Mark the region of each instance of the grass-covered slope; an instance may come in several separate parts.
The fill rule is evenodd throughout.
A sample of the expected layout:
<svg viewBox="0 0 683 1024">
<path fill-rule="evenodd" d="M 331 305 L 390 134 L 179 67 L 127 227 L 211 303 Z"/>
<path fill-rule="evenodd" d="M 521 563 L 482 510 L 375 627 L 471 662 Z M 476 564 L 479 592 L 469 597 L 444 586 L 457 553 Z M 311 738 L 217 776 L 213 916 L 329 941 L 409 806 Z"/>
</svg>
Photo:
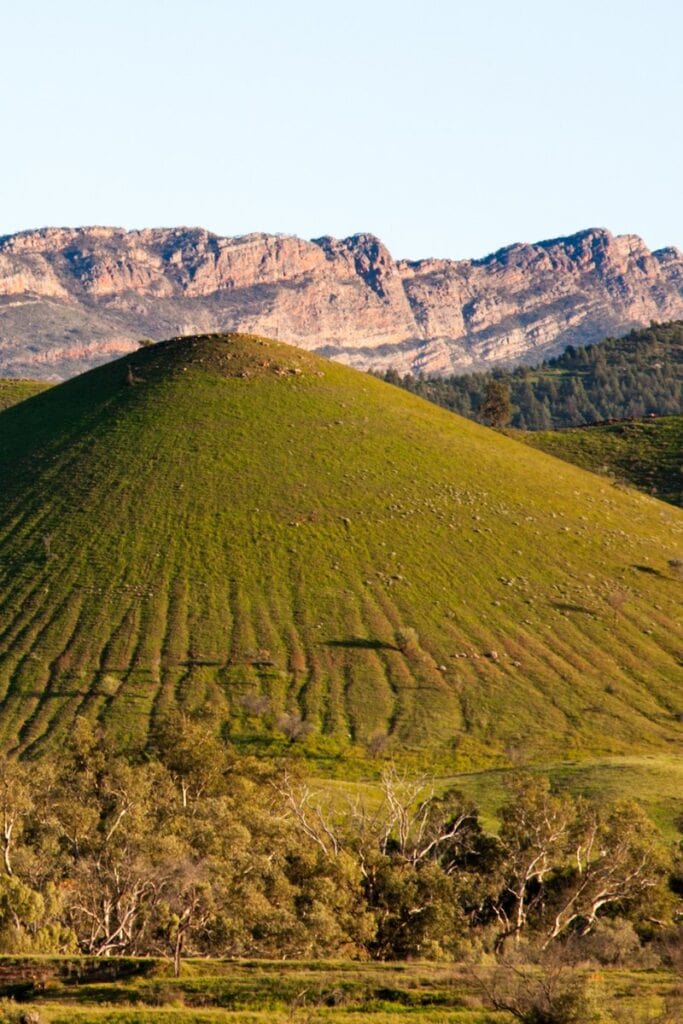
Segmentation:
<svg viewBox="0 0 683 1024">
<path fill-rule="evenodd" d="M 175 706 L 211 715 L 233 741 L 259 748 L 291 738 L 321 756 L 385 746 L 389 752 L 428 751 L 430 759 L 461 768 L 507 760 L 671 750 L 683 739 L 682 589 L 667 563 L 682 552 L 682 512 L 643 495 L 619 492 L 610 483 L 357 372 L 296 349 L 258 339 L 232 336 L 177 340 L 147 348 L 49 390 L 0 414 L 0 742 L 7 748 L 32 751 L 59 740 L 77 713 L 100 718 L 122 745 L 142 745 L 155 718 Z M 410 631 L 397 646 L 396 631 Z"/>
<path fill-rule="evenodd" d="M 518 434 L 518 438 L 539 449 L 593 471 L 609 475 L 618 481 L 624 481 L 673 504 L 683 506 L 683 415 L 652 419 L 628 421 L 555 431 L 537 431 Z"/>
<path fill-rule="evenodd" d="M 0 411 L 1 411 L 47 389 L 51 385 L 44 381 L 21 379 L 0 378 Z"/>
</svg>

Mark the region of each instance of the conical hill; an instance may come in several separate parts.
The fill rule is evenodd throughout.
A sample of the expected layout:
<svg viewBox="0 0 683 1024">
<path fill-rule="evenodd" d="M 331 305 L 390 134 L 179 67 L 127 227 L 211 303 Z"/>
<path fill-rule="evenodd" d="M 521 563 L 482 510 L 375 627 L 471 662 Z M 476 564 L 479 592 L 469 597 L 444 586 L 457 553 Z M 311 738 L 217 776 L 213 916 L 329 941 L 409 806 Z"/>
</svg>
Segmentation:
<svg viewBox="0 0 683 1024">
<path fill-rule="evenodd" d="M 604 480 L 428 404 L 371 377 L 282 344 L 235 335 L 174 340 L 147 348 L 46 391 L 0 414 L 0 742 L 4 748 L 34 753 L 60 741 L 77 714 L 99 719 L 122 746 L 142 746 L 154 721 L 174 707 L 210 717 L 225 736 L 246 749 L 278 749 L 290 743 L 322 757 L 377 752 L 463 766 L 675 748 L 683 737 L 683 683 L 680 567 L 682 512 Z"/>
</svg>

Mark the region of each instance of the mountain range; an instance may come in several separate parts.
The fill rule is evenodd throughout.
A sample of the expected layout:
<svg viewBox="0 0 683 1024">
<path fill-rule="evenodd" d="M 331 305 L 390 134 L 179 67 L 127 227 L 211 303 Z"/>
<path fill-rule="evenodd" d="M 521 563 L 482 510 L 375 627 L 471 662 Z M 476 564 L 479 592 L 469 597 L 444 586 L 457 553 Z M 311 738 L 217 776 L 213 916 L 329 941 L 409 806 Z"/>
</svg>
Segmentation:
<svg viewBox="0 0 683 1024">
<path fill-rule="evenodd" d="M 0 238 L 0 376 L 63 379 L 136 348 L 140 340 L 227 330 L 266 334 L 360 368 L 446 374 L 501 365 L 536 362 L 571 345 L 584 345 L 651 321 L 683 318 L 683 253 L 672 247 L 651 252 L 639 237 L 595 229 L 536 244 L 515 244 L 479 260 L 395 260 L 380 239 L 366 233 L 339 240 L 328 236 L 307 242 L 296 237 L 260 233 L 225 239 L 202 229 L 177 228 L 130 231 L 106 227 L 36 229 Z"/>
</svg>

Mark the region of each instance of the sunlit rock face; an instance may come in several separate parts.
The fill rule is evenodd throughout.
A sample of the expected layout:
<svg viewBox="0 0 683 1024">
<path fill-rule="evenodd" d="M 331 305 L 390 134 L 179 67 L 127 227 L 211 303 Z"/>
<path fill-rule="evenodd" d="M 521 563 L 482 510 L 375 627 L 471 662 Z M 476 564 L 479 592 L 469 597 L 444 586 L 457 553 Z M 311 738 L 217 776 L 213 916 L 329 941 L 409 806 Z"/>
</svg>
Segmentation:
<svg viewBox="0 0 683 1024">
<path fill-rule="evenodd" d="M 275 337 L 325 354 L 356 367 L 445 374 L 496 365 L 535 362 L 572 344 L 583 345 L 646 323 L 683 317 L 683 254 L 674 247 L 651 252 L 637 235 L 615 236 L 600 228 L 545 242 L 510 246 L 481 260 L 396 261 L 378 238 L 368 234 L 305 241 L 295 237 L 260 234 L 225 239 L 202 229 L 150 229 L 138 231 L 97 227 L 27 231 L 0 239 L 0 376 L 67 377 L 136 347 L 141 338 L 157 339 L 198 332 L 236 330 Z"/>
</svg>

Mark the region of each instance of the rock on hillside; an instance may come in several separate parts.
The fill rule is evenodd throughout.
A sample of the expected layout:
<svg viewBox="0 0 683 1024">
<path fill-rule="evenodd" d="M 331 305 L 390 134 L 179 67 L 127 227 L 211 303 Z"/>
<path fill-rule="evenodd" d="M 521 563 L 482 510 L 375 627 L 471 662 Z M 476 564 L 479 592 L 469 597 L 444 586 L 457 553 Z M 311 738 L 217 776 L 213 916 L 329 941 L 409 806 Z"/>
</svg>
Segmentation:
<svg viewBox="0 0 683 1024">
<path fill-rule="evenodd" d="M 0 238 L 0 376 L 67 377 L 136 347 L 138 339 L 219 330 L 242 330 L 274 336 L 361 368 L 446 373 L 491 365 L 535 361 L 560 351 L 568 344 L 583 345 L 649 322 L 683 317 L 683 253 L 673 248 L 650 252 L 637 235 L 614 237 L 604 229 L 591 229 L 567 238 L 511 246 L 481 260 L 395 261 L 377 237 L 362 233 L 340 241 L 329 236 L 308 242 L 295 237 L 261 234 L 225 239 L 202 229 L 151 229 L 127 232 L 116 228 L 95 227 L 78 229 L 42 229 Z"/>
</svg>

